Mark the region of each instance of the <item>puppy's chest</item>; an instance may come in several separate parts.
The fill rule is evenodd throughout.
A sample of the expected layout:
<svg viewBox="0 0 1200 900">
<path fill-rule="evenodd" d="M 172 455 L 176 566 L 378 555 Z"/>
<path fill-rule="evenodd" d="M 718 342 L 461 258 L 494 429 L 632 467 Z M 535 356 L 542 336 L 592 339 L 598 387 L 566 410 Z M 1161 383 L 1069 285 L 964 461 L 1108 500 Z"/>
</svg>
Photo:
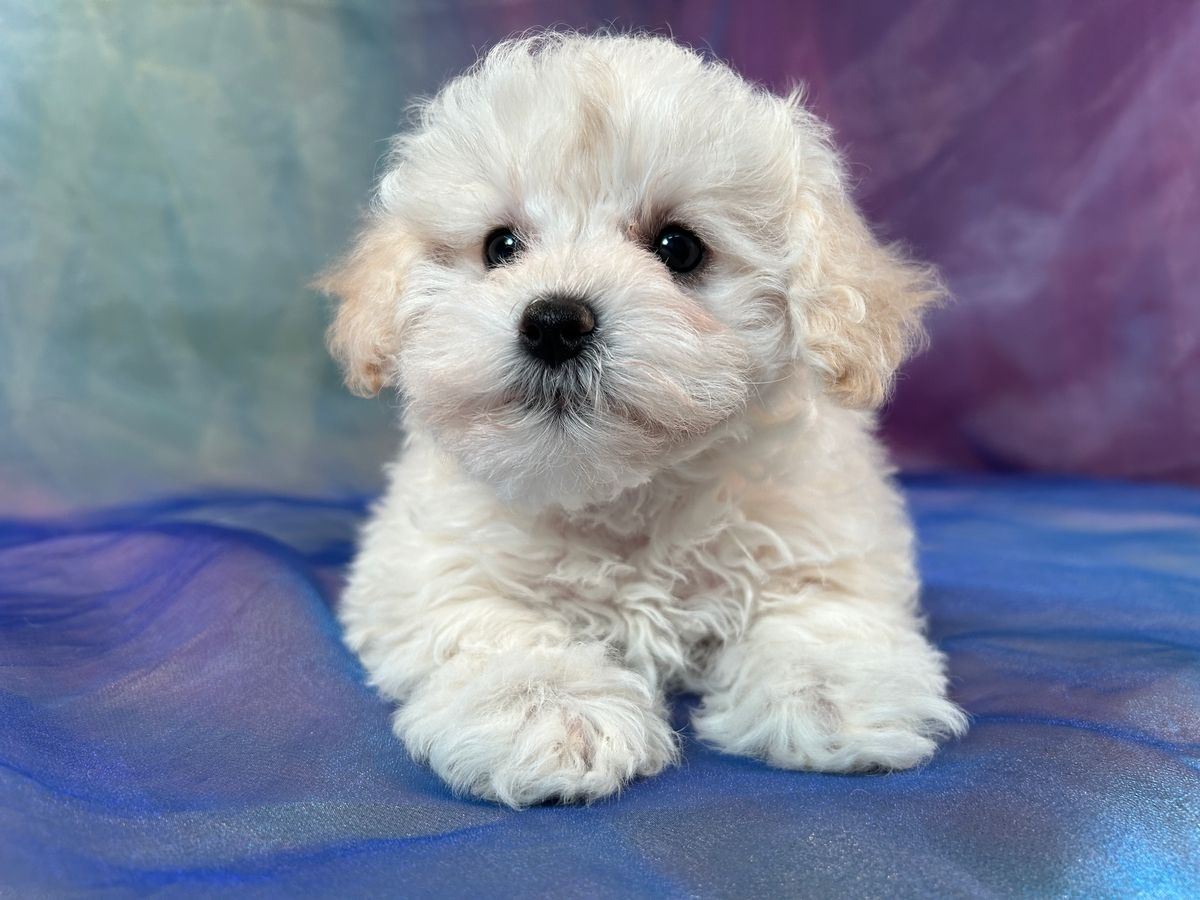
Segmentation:
<svg viewBox="0 0 1200 900">
<path fill-rule="evenodd" d="M 603 533 L 568 533 L 561 538 L 561 554 L 543 580 L 545 600 L 588 635 L 620 640 L 625 633 L 658 633 L 676 643 L 687 645 L 714 637 L 728 638 L 742 629 L 751 612 L 768 573 L 749 529 L 743 523 L 728 521 L 694 535 L 621 537 Z"/>
</svg>

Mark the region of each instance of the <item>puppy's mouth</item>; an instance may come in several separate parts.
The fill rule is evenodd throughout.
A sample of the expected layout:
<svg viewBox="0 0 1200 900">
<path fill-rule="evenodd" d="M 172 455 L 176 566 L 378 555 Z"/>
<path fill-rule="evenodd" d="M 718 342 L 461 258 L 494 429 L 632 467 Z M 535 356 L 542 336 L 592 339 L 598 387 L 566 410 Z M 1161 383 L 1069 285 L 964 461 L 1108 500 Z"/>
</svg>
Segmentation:
<svg viewBox="0 0 1200 900">
<path fill-rule="evenodd" d="M 518 406 L 525 411 L 553 422 L 593 419 L 608 405 L 598 351 L 591 349 L 562 364 L 550 369 L 533 362 L 523 364 L 504 400 L 505 405 Z"/>
<path fill-rule="evenodd" d="M 593 418 L 604 402 L 602 378 L 605 347 L 594 306 L 586 298 L 564 293 L 550 293 L 531 302 L 523 311 L 518 325 L 515 346 L 516 357 L 505 405 L 552 422 Z"/>
</svg>

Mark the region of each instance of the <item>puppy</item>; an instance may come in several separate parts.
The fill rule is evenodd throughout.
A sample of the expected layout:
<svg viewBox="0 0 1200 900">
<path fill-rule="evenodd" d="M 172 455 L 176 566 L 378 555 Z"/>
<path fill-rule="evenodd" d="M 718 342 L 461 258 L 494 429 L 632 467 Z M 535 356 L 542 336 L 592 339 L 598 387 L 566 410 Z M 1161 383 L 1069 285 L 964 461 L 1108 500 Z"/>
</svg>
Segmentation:
<svg viewBox="0 0 1200 900">
<path fill-rule="evenodd" d="M 420 108 L 413 129 L 397 138 L 369 218 L 351 251 L 320 282 L 339 302 L 328 339 L 352 389 L 366 396 L 392 386 L 403 396 L 406 439 L 386 493 L 366 525 L 340 608 L 346 639 L 383 695 L 399 703 L 394 732 L 456 790 L 517 807 L 543 801 L 595 800 L 674 762 L 679 752 L 663 696 L 681 690 L 703 696 L 691 719 L 699 738 L 717 748 L 786 768 L 839 772 L 903 769 L 929 758 L 938 739 L 965 731 L 965 715 L 947 699 L 943 657 L 922 637 L 910 527 L 871 417 L 919 328 L 919 311 L 941 294 L 934 273 L 877 242 L 853 206 L 828 130 L 800 102 L 757 89 L 720 64 L 658 37 L 546 34 L 503 43 Z"/>
</svg>

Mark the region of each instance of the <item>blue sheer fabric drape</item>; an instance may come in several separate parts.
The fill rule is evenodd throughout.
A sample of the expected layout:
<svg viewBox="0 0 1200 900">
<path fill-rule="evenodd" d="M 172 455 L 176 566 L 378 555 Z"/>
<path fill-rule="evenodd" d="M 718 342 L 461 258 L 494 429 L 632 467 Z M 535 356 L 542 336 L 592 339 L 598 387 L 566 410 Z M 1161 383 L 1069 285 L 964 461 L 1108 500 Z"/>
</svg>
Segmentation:
<svg viewBox="0 0 1200 900">
<path fill-rule="evenodd" d="M 54 526 L 0 526 L 0 883 L 17 896 L 191 897 L 542 896 L 655 897 L 736 896 L 1039 896 L 1188 898 L 1200 891 L 1200 604 L 1200 495 L 1190 489 L 1034 479 L 977 480 L 945 477 L 911 481 L 907 489 L 919 526 L 931 632 L 950 656 L 955 694 L 973 716 L 973 730 L 920 770 L 884 776 L 832 776 L 782 771 L 710 751 L 687 737 L 683 764 L 592 807 L 543 807 L 520 812 L 453 796 L 435 776 L 409 759 L 389 732 L 389 708 L 363 686 L 361 668 L 340 644 L 329 606 L 359 502 L 311 504 L 268 497 L 142 507 Z M 676 708 L 682 727 L 690 699 Z"/>
</svg>

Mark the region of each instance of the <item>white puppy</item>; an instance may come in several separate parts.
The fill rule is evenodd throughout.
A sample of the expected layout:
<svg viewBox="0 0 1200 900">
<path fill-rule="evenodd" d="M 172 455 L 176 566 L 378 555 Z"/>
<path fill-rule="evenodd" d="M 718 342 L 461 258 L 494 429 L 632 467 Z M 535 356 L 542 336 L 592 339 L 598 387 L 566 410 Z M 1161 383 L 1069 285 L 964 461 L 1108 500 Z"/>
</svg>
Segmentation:
<svg viewBox="0 0 1200 900">
<path fill-rule="evenodd" d="M 717 748 L 789 768 L 839 772 L 909 767 L 931 756 L 938 738 L 963 732 L 966 718 L 947 698 L 943 658 L 922 636 L 910 525 L 873 432 L 873 415 L 939 286 L 931 271 L 878 244 L 848 199 L 846 177 L 825 128 L 794 96 L 783 100 L 664 38 L 554 34 L 503 43 L 422 107 L 414 129 L 398 138 L 368 223 L 345 259 L 321 282 L 340 302 L 329 340 L 352 388 L 367 395 L 394 386 L 405 399 L 406 444 L 363 536 L 339 610 L 347 640 L 384 696 L 400 702 L 394 731 L 454 788 L 512 805 L 608 796 L 632 778 L 657 773 L 679 755 L 663 694 L 691 690 L 704 698 L 692 718 L 698 736 Z"/>
</svg>

